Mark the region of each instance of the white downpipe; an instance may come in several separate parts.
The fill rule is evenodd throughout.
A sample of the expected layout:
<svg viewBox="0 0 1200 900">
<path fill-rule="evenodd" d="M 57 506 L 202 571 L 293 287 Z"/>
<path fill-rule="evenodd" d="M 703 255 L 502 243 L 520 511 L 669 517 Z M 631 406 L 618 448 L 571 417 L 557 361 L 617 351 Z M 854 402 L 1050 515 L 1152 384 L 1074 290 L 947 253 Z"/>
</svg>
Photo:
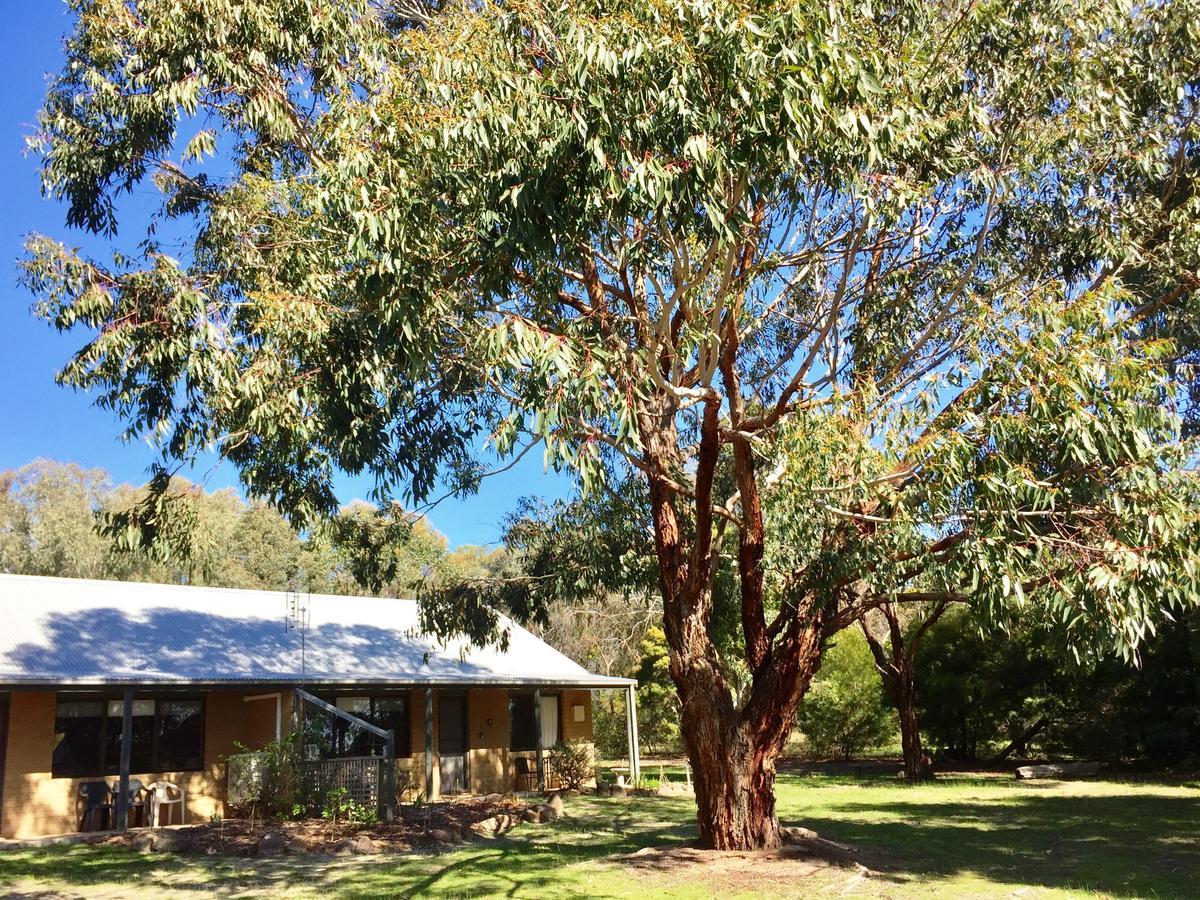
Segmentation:
<svg viewBox="0 0 1200 900">
<path fill-rule="evenodd" d="M 282 737 L 282 692 L 269 693 L 247 696 L 243 698 L 244 702 L 258 701 L 263 700 L 274 699 L 276 704 L 275 715 L 275 741 L 279 742 Z"/>
</svg>

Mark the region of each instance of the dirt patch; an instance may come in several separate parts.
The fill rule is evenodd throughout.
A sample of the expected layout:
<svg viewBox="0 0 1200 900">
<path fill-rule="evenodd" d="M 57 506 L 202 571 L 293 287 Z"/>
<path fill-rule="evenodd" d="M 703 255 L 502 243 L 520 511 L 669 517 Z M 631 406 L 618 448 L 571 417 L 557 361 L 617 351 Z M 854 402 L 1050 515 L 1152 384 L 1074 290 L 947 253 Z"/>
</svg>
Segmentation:
<svg viewBox="0 0 1200 900">
<path fill-rule="evenodd" d="M 665 877 L 671 881 L 684 881 L 744 892 L 772 893 L 784 888 L 794 889 L 799 879 L 806 879 L 825 871 L 851 875 L 855 880 L 874 877 L 875 873 L 857 861 L 853 849 L 814 837 L 810 840 L 802 840 L 775 850 L 743 851 L 721 851 L 703 850 L 691 845 L 672 845 L 644 848 L 631 854 L 614 857 L 613 861 L 639 875 L 654 878 Z"/>
<path fill-rule="evenodd" d="M 491 800 L 472 798 L 456 801 L 401 807 L 396 821 L 389 823 L 335 825 L 322 820 L 304 820 L 296 822 L 255 822 L 238 819 L 161 829 L 154 832 L 139 830 L 122 835 L 100 836 L 88 843 L 135 847 L 153 833 L 156 849 L 179 853 L 246 857 L 260 855 L 260 843 L 266 834 L 282 835 L 280 852 L 298 852 L 333 855 L 346 852 L 347 842 L 367 838 L 374 852 L 388 853 L 442 849 L 483 838 L 473 827 L 499 821 L 513 825 L 520 821 L 527 804 L 513 799 Z M 484 827 L 485 836 L 494 836 L 495 830 Z"/>
</svg>

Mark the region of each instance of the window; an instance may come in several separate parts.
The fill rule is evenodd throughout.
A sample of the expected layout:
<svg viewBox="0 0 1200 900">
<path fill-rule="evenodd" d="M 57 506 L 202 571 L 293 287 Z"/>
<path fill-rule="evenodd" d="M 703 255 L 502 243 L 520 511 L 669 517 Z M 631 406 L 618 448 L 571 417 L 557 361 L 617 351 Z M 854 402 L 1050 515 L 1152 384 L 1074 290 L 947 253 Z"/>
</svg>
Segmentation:
<svg viewBox="0 0 1200 900">
<path fill-rule="evenodd" d="M 530 694 L 511 694 L 509 703 L 510 723 L 511 729 L 510 750 L 515 751 L 537 750 L 535 723 L 534 697 Z"/>
<path fill-rule="evenodd" d="M 203 701 L 199 699 L 136 699 L 134 703 L 130 772 L 144 773 L 197 770 L 203 766 Z M 123 700 L 77 700 L 59 699 L 56 714 L 55 741 L 52 756 L 52 775 L 57 776 L 88 776 L 119 774 L 123 708 Z"/>
<path fill-rule="evenodd" d="M 157 701 L 158 720 L 156 732 L 157 736 L 157 763 L 154 767 L 154 771 L 184 771 L 197 770 L 203 768 L 203 704 L 201 700 L 182 700 Z"/>
<path fill-rule="evenodd" d="M 335 758 L 380 755 L 384 749 L 382 739 L 360 727 L 328 712 L 315 710 L 310 706 L 305 709 L 307 739 L 315 744 L 319 758 Z M 409 715 L 409 698 L 407 694 L 380 696 L 337 696 L 333 702 L 337 708 L 378 727 L 394 730 L 396 758 L 411 757 L 411 723 Z"/>
<path fill-rule="evenodd" d="M 102 753 L 105 718 L 105 706 L 102 701 L 88 702 L 59 702 L 56 714 L 55 741 L 52 757 L 52 773 L 56 776 L 101 774 L 104 770 Z"/>
</svg>

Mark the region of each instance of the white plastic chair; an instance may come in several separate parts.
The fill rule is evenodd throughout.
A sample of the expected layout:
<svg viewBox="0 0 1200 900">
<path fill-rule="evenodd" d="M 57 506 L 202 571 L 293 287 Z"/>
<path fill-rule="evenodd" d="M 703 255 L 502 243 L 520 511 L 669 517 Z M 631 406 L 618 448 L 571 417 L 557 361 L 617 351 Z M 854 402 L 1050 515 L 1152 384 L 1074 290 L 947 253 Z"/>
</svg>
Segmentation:
<svg viewBox="0 0 1200 900">
<path fill-rule="evenodd" d="M 163 824 L 160 820 L 163 808 L 166 808 L 168 824 L 173 824 L 173 815 L 174 807 L 178 806 L 180 813 L 180 824 L 184 823 L 186 819 L 185 791 L 174 783 L 163 781 L 158 781 L 147 785 L 145 789 L 149 792 L 150 814 L 150 822 L 152 827 L 159 827 Z"/>
</svg>

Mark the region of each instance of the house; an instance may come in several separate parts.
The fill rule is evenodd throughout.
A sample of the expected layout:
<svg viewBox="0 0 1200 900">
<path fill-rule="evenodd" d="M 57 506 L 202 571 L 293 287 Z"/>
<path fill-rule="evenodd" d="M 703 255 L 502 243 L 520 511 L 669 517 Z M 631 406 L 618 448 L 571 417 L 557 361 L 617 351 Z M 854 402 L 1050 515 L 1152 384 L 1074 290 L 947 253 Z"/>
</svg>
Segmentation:
<svg viewBox="0 0 1200 900">
<path fill-rule="evenodd" d="M 443 644 L 420 631 L 416 601 L 21 576 L 0 574 L 0 836 L 25 838 L 80 829 L 79 785 L 86 781 L 170 781 L 184 789 L 188 822 L 225 814 L 229 759 L 243 750 L 261 748 L 293 730 L 293 720 L 318 721 L 323 738 L 306 751 L 324 759 L 382 757 L 390 743 L 399 770 L 423 796 L 513 791 L 520 773 L 544 778 L 543 751 L 560 740 L 592 740 L 592 691 L 622 690 L 632 699 L 633 680 L 591 674 L 510 620 L 501 619 L 510 634 L 507 651 L 453 640 Z M 630 731 L 630 767 L 637 770 L 636 715 Z M 117 824 L 128 814 L 120 802 Z"/>
</svg>

